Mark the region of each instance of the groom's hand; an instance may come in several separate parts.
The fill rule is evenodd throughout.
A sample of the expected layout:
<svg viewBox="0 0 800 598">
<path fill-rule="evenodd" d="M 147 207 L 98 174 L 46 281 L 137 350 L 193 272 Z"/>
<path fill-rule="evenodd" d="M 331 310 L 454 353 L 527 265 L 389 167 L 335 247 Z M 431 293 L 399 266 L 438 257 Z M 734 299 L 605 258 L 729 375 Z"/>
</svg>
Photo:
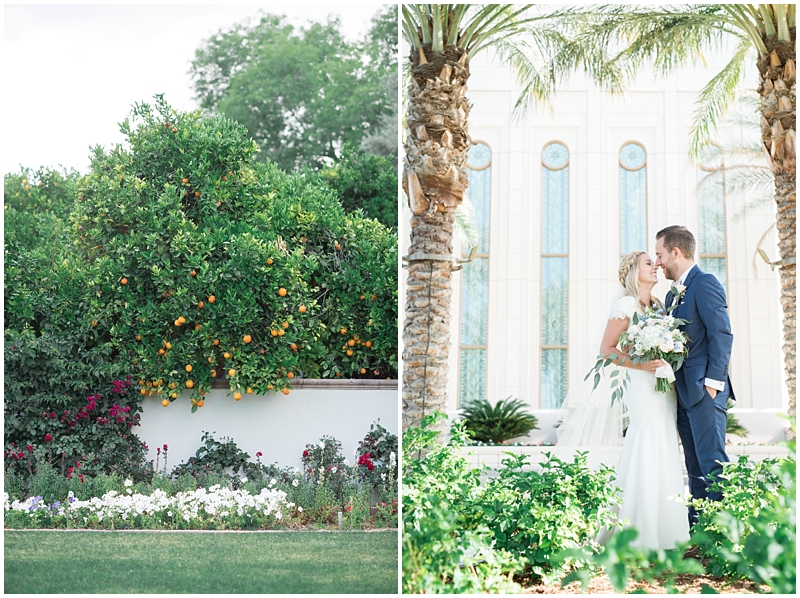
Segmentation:
<svg viewBox="0 0 800 598">
<path fill-rule="evenodd" d="M 717 390 L 709 386 L 705 386 L 706 390 L 711 397 L 713 399 L 714 399 L 717 393 Z"/>
</svg>

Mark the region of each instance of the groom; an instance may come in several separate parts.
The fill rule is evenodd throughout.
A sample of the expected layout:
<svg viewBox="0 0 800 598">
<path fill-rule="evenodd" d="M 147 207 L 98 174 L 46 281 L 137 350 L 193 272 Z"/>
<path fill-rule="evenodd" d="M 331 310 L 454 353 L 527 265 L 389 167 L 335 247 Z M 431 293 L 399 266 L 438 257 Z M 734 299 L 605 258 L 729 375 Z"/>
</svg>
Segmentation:
<svg viewBox="0 0 800 598">
<path fill-rule="evenodd" d="M 735 400 L 728 373 L 733 337 L 727 310 L 725 291 L 715 276 L 701 271 L 694 261 L 695 239 L 689 230 L 681 226 L 669 226 L 656 234 L 656 265 L 662 268 L 667 279 L 674 281 L 666 299 L 667 308 L 675 306 L 670 315 L 689 322 L 680 328 L 689 336 L 688 355 L 682 367 L 676 373 L 676 387 L 678 399 L 677 425 L 683 448 L 689 479 L 689 488 L 693 498 L 721 499 L 721 492 L 709 490 L 712 482 L 709 476 L 717 476 L 722 470 L 722 462 L 729 462 L 725 449 L 725 439 L 728 398 Z M 690 529 L 698 521 L 698 513 L 691 507 L 689 513 Z"/>
</svg>

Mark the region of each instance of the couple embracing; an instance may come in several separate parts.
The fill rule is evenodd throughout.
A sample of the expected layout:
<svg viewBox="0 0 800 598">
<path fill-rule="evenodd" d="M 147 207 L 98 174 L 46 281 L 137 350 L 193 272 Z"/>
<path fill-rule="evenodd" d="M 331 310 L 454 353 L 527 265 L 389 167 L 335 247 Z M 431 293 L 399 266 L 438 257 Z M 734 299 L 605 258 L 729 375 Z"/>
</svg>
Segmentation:
<svg viewBox="0 0 800 598">
<path fill-rule="evenodd" d="M 614 358 L 606 370 L 620 368 L 619 373 L 628 380 L 621 400 L 614 400 L 610 372 L 605 371 L 605 383 L 595 388 L 583 386 L 571 391 L 565 403 L 566 415 L 558 430 L 559 446 L 603 447 L 623 444 L 617 470 L 617 484 L 623 490 L 619 516 L 640 532 L 633 545 L 657 549 L 674 549 L 677 544 L 688 541 L 690 529 L 697 520 L 697 513 L 681 504 L 672 498 L 685 493 L 678 441 L 682 444 L 692 497 L 720 500 L 721 494 L 710 489 L 714 477 L 722 471 L 722 463 L 730 461 L 724 449 L 728 399 L 734 399 L 728 372 L 733 338 L 728 315 L 724 289 L 714 275 L 702 272 L 694 261 L 695 241 L 691 232 L 682 226 L 669 226 L 656 234 L 655 261 L 645 252 L 633 252 L 622 259 L 619 270 L 620 296 L 613 303 L 600 340 L 600 355 Z M 662 310 L 685 322 L 680 328 L 688 337 L 688 354 L 682 366 L 674 374 L 674 387 L 666 392 L 655 391 L 656 371 L 662 376 L 666 362 L 659 360 L 637 362 L 620 347 L 620 339 L 648 309 Z M 650 293 L 658 281 L 657 269 L 661 267 L 672 286 L 664 305 Z"/>
</svg>

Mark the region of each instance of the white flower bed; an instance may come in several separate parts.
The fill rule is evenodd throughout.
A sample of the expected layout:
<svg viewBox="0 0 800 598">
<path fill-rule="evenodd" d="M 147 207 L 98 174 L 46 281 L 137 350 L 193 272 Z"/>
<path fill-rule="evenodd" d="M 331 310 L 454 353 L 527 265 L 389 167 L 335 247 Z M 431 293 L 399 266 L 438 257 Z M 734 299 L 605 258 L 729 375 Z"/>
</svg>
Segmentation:
<svg viewBox="0 0 800 598">
<path fill-rule="evenodd" d="M 295 504 L 286 500 L 287 494 L 281 490 L 264 488 L 256 496 L 242 489 L 234 490 L 216 485 L 170 496 L 158 488 L 151 495 L 133 494 L 126 482 L 127 491 L 122 494 L 112 490 L 100 497 L 95 497 L 88 500 L 79 500 L 70 492 L 68 503 L 56 502 L 48 506 L 40 496 L 32 497 L 23 502 L 16 500 L 10 503 L 8 494 L 4 492 L 4 510 L 26 512 L 32 517 L 39 511 L 48 511 L 54 515 L 62 515 L 82 526 L 90 516 L 95 515 L 98 521 L 119 519 L 126 520 L 139 516 L 150 516 L 162 520 L 182 520 L 188 523 L 221 520 L 233 515 L 253 517 L 259 519 L 272 517 L 276 520 L 282 520 L 285 514 L 291 517 L 293 509 L 302 512 Z"/>
</svg>

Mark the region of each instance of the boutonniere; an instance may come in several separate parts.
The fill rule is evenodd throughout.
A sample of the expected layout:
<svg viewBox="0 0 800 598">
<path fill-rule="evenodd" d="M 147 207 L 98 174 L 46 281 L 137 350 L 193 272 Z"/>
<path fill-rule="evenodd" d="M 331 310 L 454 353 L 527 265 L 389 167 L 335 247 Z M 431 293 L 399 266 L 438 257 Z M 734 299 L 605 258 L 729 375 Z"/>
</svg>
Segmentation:
<svg viewBox="0 0 800 598">
<path fill-rule="evenodd" d="M 674 281 L 670 288 L 674 298 L 674 303 L 672 307 L 677 307 L 680 303 L 684 296 L 686 291 L 686 286 Z"/>
</svg>

